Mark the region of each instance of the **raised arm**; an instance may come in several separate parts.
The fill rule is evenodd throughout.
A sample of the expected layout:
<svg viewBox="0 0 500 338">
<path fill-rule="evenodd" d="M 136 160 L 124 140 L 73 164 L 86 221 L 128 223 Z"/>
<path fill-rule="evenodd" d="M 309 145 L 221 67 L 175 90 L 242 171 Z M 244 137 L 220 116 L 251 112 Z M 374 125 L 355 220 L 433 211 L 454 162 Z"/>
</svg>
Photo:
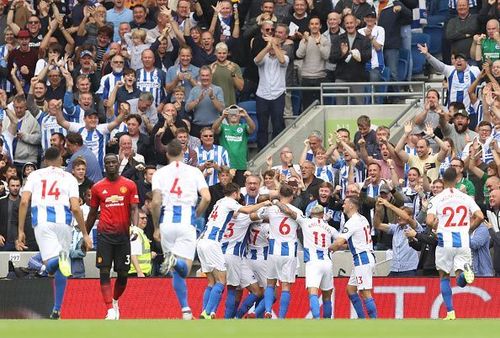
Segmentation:
<svg viewBox="0 0 500 338">
<path fill-rule="evenodd" d="M 380 204 L 386 207 L 391 210 L 400 218 L 406 222 L 411 226 L 411 228 L 415 229 L 417 225 L 415 219 L 413 219 L 412 215 L 410 215 L 400 208 L 394 205 L 385 199 L 381 198 L 377 198 L 377 205 Z"/>
<path fill-rule="evenodd" d="M 378 198 L 376 204 L 375 211 L 373 219 L 375 229 L 385 232 L 389 232 L 391 228 L 390 228 L 389 224 L 383 223 L 382 222 L 382 217 L 383 209 L 384 205 L 380 202 L 381 198 Z"/>
<path fill-rule="evenodd" d="M 413 124 L 411 121 L 407 121 L 404 126 L 404 133 L 402 137 L 399 140 L 395 148 L 395 152 L 399 158 L 403 163 L 407 163 L 409 159 L 409 157 L 408 153 L 404 150 L 404 146 L 408 137 L 413 129 Z"/>
</svg>

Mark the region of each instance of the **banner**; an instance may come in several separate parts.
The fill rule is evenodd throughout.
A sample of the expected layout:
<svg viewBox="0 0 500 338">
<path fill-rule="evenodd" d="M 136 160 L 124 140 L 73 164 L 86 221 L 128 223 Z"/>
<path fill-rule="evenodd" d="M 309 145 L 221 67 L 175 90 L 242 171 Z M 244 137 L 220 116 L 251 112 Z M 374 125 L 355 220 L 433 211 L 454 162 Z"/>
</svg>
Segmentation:
<svg viewBox="0 0 500 338">
<path fill-rule="evenodd" d="M 438 278 L 374 278 L 374 297 L 380 318 L 437 318 L 444 317 L 446 311 L 442 301 Z M 121 318 L 125 319 L 130 318 L 181 318 L 181 311 L 171 284 L 171 279 L 161 278 L 149 278 L 145 279 L 131 278 L 128 283 L 127 288 L 119 303 Z M 472 285 L 464 288 L 457 287 L 452 279 L 453 301 L 458 318 L 500 318 L 500 284 L 498 278 L 477 278 Z M 62 311 L 62 319 L 101 319 L 105 317 L 106 311 L 100 291 L 99 279 L 83 279 L 81 280 L 69 280 Z M 287 318 L 309 318 L 309 304 L 304 278 L 298 278 L 291 290 L 291 301 Z M 334 314 L 335 318 L 351 318 L 355 312 L 352 310 L 345 291 L 348 278 L 335 278 Z M 198 278 L 187 279 L 189 303 L 196 317 L 201 312 L 203 292 L 207 284 L 206 279 Z M 217 317 L 223 318 L 225 297 L 222 298 Z M 279 299 L 272 309 L 278 313 Z"/>
<path fill-rule="evenodd" d="M 53 302 L 52 279 L 46 278 L 37 278 L 35 279 L 16 279 L 12 280 L 4 279 L 0 280 L 0 318 L 5 319 L 35 319 L 48 318 L 52 310 Z"/>
</svg>

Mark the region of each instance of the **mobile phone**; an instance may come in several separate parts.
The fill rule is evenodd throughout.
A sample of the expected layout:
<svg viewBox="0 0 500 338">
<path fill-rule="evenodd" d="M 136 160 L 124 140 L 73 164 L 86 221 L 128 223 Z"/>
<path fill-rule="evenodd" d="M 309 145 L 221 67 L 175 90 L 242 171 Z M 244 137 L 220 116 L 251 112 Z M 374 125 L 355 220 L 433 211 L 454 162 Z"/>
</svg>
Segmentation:
<svg viewBox="0 0 500 338">
<path fill-rule="evenodd" d="M 228 114 L 231 115 L 237 115 L 239 112 L 239 107 L 236 105 L 230 105 L 232 106 L 228 107 Z"/>
<path fill-rule="evenodd" d="M 436 163 L 427 163 L 431 169 L 434 168 L 436 168 Z"/>
</svg>

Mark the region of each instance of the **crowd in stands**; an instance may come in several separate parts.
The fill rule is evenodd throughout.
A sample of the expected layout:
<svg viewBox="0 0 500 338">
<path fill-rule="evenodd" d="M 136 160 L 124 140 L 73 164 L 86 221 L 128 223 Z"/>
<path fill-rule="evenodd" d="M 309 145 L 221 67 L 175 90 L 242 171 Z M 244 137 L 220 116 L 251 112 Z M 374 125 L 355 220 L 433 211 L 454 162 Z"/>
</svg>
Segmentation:
<svg viewBox="0 0 500 338">
<path fill-rule="evenodd" d="M 488 214 L 488 220 L 470 235 L 476 275 L 500 275 L 500 244 L 499 221 L 500 197 L 500 31 L 498 19 L 500 1 L 450 0 L 443 30 L 443 56 L 430 54 L 428 45 L 417 46 L 435 72 L 445 75 L 446 98 L 437 90 L 428 90 L 421 110 L 404 129 L 404 136 L 393 145 L 388 127 L 372 125 L 367 113 L 352 111 L 359 130 L 353 135 L 346 129 L 340 129 L 327 136 L 315 131 L 305 141 L 302 156 L 294 160 L 291 150 L 303 147 L 300 142 L 280 149 L 280 164 L 268 159 L 266 169 L 258 173 L 247 172 L 248 138 L 255 132 L 259 151 L 285 128 L 284 111 L 289 99 L 285 88 L 295 86 L 316 87 L 325 82 L 345 83 L 353 93 L 365 91 L 365 87 L 348 83 L 398 79 L 398 62 L 401 49 L 411 50 L 412 24 L 421 22 L 416 12 L 428 11 L 440 1 L 429 1 L 425 9 L 419 1 L 313 0 L 222 0 L 122 0 L 106 1 L 14 0 L 0 3 L 0 196 L 0 250 L 13 250 L 17 233 L 17 211 L 24 178 L 43 164 L 41 153 L 51 145 L 61 149 L 67 170 L 79 181 L 82 209 L 89 211 L 89 187 L 103 177 L 103 156 L 110 151 L 119 155 L 120 174 L 137 182 L 143 221 L 135 237 L 152 239 L 151 198 L 151 178 L 155 171 L 166 164 L 165 145 L 177 138 L 183 146 L 185 163 L 200 168 L 209 184 L 213 204 L 223 196 L 223 186 L 232 181 L 241 185 L 244 204 L 255 204 L 259 195 L 275 195 L 284 182 L 294 189 L 293 205 L 307 213 L 316 205 L 323 205 L 328 223 L 339 230 L 345 220 L 341 201 L 347 196 L 360 196 L 362 213 L 371 223 L 373 241 L 377 250 L 393 250 L 391 275 L 436 274 L 433 252 L 437 239 L 425 225 L 425 215 L 433 196 L 444 189 L 440 176 L 450 165 L 460 174 L 457 187 L 473 197 Z M 302 107 L 307 108 L 319 95 L 319 91 L 303 92 Z M 255 119 L 238 103 L 255 100 Z M 31 227 L 26 226 L 29 249 L 37 250 Z M 159 244 L 152 241 L 150 251 L 161 260 Z M 351 104 L 363 103 L 363 97 L 353 97 Z M 81 254 L 75 244 L 73 256 L 81 259 Z M 345 99 L 337 97 L 336 104 L 346 104 Z M 411 79 L 411 61 L 406 79 Z M 494 261 L 490 254 L 490 246 L 494 247 Z M 200 232 L 205 220 L 199 219 Z"/>
</svg>

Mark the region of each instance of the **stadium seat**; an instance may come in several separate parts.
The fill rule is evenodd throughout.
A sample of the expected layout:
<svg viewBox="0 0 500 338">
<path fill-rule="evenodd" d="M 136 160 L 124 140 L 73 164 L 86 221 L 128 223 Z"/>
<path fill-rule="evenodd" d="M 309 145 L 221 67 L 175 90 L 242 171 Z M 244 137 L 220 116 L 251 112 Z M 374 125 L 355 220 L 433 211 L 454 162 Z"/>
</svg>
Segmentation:
<svg viewBox="0 0 500 338">
<path fill-rule="evenodd" d="M 247 101 L 239 102 L 238 104 L 241 108 L 245 109 L 254 122 L 256 126 L 256 128 L 254 132 L 250 135 L 249 134 L 248 143 L 255 143 L 257 140 L 257 135 L 258 125 L 256 109 L 256 101 L 252 100 L 253 101 Z"/>
<path fill-rule="evenodd" d="M 411 54 L 412 52 L 413 65 L 412 74 L 414 75 L 419 74 L 423 74 L 425 68 L 426 60 L 424 55 L 422 55 L 418 49 L 417 44 L 425 44 L 430 45 L 430 35 L 423 33 L 412 33 L 412 47 Z"/>
<path fill-rule="evenodd" d="M 439 54 L 440 54 L 442 49 L 443 29 L 443 25 L 442 25 L 436 24 L 438 25 L 427 25 L 423 30 L 424 33 L 429 35 L 430 37 L 429 52 L 434 55 Z"/>
<path fill-rule="evenodd" d="M 406 49 L 402 48 L 403 49 L 400 49 L 398 65 L 397 73 L 397 77 L 398 81 L 406 81 L 409 69 L 408 70 L 410 59 L 410 51 Z"/>
</svg>

